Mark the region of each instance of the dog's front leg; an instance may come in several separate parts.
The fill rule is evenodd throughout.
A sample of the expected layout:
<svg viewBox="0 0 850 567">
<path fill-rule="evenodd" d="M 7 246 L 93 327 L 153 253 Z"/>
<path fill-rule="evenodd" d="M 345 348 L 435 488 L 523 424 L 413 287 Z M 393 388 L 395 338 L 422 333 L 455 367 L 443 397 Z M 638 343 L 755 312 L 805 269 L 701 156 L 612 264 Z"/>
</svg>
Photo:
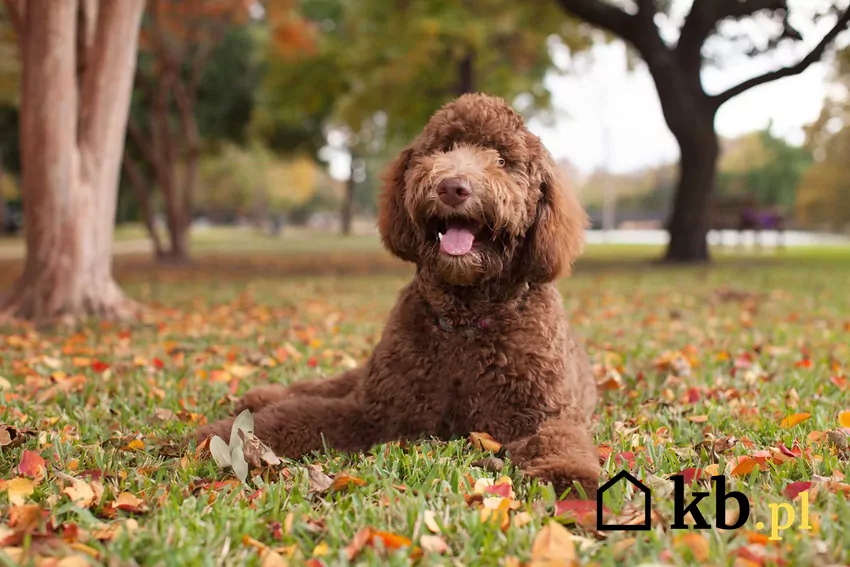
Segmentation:
<svg viewBox="0 0 850 567">
<path fill-rule="evenodd" d="M 507 444 L 506 448 L 509 456 L 525 474 L 553 484 L 559 498 L 567 489 L 572 489 L 566 497 L 573 498 L 581 498 L 573 483 L 578 483 L 583 489 L 587 498 L 595 498 L 601 469 L 598 459 L 598 453 L 587 427 L 583 422 L 564 418 L 549 420 L 543 423 L 535 434 Z"/>
<path fill-rule="evenodd" d="M 307 453 L 323 449 L 325 444 L 333 449 L 350 452 L 367 450 L 376 444 L 394 439 L 396 434 L 378 419 L 374 408 L 367 409 L 360 399 L 355 396 L 343 398 L 326 398 L 306 396 L 289 398 L 267 407 L 254 415 L 254 434 L 261 440 L 270 445 L 280 457 L 298 458 Z M 211 435 L 218 435 L 228 443 L 234 418 L 232 417 L 198 429 L 192 436 L 199 442 Z"/>
</svg>

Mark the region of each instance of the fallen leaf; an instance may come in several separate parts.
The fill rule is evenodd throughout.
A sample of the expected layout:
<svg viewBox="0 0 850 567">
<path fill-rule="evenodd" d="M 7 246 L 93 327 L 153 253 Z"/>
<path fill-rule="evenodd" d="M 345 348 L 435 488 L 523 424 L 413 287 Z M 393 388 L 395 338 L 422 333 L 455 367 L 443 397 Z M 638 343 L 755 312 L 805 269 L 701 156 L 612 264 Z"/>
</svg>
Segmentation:
<svg viewBox="0 0 850 567">
<path fill-rule="evenodd" d="M 238 434 L 241 438 L 243 442 L 242 448 L 243 454 L 245 460 L 251 468 L 262 468 L 280 465 L 281 461 L 270 447 L 264 443 L 251 432 L 239 431 Z"/>
<path fill-rule="evenodd" d="M 470 435 L 469 440 L 472 445 L 479 450 L 490 451 L 497 453 L 502 449 L 502 445 L 491 436 L 489 434 L 481 432 L 471 432 Z"/>
<path fill-rule="evenodd" d="M 154 418 L 160 421 L 169 421 L 175 419 L 175 414 L 172 410 L 164 408 L 157 408 L 154 412 Z"/>
<path fill-rule="evenodd" d="M 316 464 L 308 465 L 308 491 L 321 493 L 326 491 L 333 484 L 333 480 L 322 471 L 321 465 Z"/>
<path fill-rule="evenodd" d="M 426 510 L 423 514 L 423 521 L 428 529 L 433 533 L 440 533 L 440 528 L 436 521 L 436 516 L 434 512 L 430 510 Z"/>
<path fill-rule="evenodd" d="M 782 493 L 786 497 L 793 500 L 801 493 L 806 491 L 810 489 L 812 485 L 812 482 L 797 481 L 789 483 L 784 489 Z"/>
<path fill-rule="evenodd" d="M 8 526 L 18 533 L 26 534 L 34 532 L 40 525 L 42 521 L 42 510 L 41 506 L 34 504 L 28 505 L 18 505 L 10 507 L 8 512 L 9 514 Z"/>
<path fill-rule="evenodd" d="M 839 414 L 838 420 L 841 426 L 846 428 L 850 428 L 850 411 L 844 411 Z"/>
<path fill-rule="evenodd" d="M 750 457 L 744 457 L 740 460 L 739 460 L 731 472 L 731 475 L 736 476 L 745 476 L 749 474 L 758 467 L 760 467 L 758 460 Z"/>
<path fill-rule="evenodd" d="M 690 532 L 674 537 L 674 544 L 681 548 L 689 549 L 694 559 L 702 563 L 708 561 L 710 554 L 710 549 L 709 542 L 704 535 L 697 533 Z"/>
<path fill-rule="evenodd" d="M 63 489 L 63 493 L 69 497 L 74 504 L 82 508 L 88 508 L 95 502 L 96 498 L 95 491 L 89 483 L 79 479 L 67 477 L 71 479 L 71 484 Z"/>
<path fill-rule="evenodd" d="M 113 511 L 116 510 L 120 510 L 132 513 L 143 513 L 148 511 L 147 506 L 143 500 L 128 492 L 121 492 L 116 499 L 108 504 L 107 508 Z"/>
<path fill-rule="evenodd" d="M 13 426 L 4 424 L 0 424 L 0 449 L 14 448 L 24 443 L 27 437 L 34 436 L 37 432 L 32 429 L 25 429 L 17 428 Z"/>
<path fill-rule="evenodd" d="M 383 531 L 374 531 L 372 535 L 372 545 L 374 546 L 376 541 L 380 541 L 384 548 L 388 550 L 394 550 L 406 547 L 410 547 L 412 545 L 412 541 L 407 537 Z"/>
<path fill-rule="evenodd" d="M 24 504 L 27 497 L 32 495 L 34 493 L 35 483 L 30 479 L 19 477 L 17 477 L 10 480 L 6 483 L 7 492 L 10 505 L 15 506 L 19 506 Z"/>
<path fill-rule="evenodd" d="M 596 500 L 560 500 L 555 502 L 555 507 L 554 512 L 556 517 L 563 521 L 574 522 L 580 525 L 591 524 L 596 524 L 597 504 Z"/>
<path fill-rule="evenodd" d="M 260 553 L 261 567 L 287 567 L 289 564 L 287 560 L 274 550 L 267 548 Z"/>
<path fill-rule="evenodd" d="M 533 543 L 531 555 L 532 565 L 544 564 L 551 561 L 558 562 L 558 564 L 572 567 L 578 565 L 575 547 L 571 534 L 559 523 L 551 521 L 538 532 Z"/>
<path fill-rule="evenodd" d="M 435 535 L 426 535 L 428 534 L 420 536 L 420 545 L 424 551 L 431 553 L 443 554 L 449 551 L 449 547 L 442 537 Z"/>
<path fill-rule="evenodd" d="M 353 561 L 363 548 L 370 543 L 373 532 L 372 528 L 367 527 L 359 530 L 344 549 L 349 562 Z"/>
<path fill-rule="evenodd" d="M 46 470 L 46 462 L 38 453 L 25 449 L 22 454 L 21 460 L 18 466 L 18 470 L 19 474 L 32 478 L 37 482 L 44 478 Z"/>
<path fill-rule="evenodd" d="M 352 486 L 364 486 L 367 484 L 365 480 L 350 475 L 346 473 L 341 473 L 334 478 L 330 488 L 331 491 L 337 491 L 346 490 Z"/>
<path fill-rule="evenodd" d="M 794 426 L 807 420 L 811 417 L 811 414 L 807 412 L 793 414 L 782 419 L 780 423 L 780 427 L 785 428 L 789 428 Z"/>
<path fill-rule="evenodd" d="M 231 461 L 230 448 L 220 436 L 213 436 L 209 441 L 209 450 L 215 462 L 222 468 L 226 467 L 231 465 Z"/>
</svg>

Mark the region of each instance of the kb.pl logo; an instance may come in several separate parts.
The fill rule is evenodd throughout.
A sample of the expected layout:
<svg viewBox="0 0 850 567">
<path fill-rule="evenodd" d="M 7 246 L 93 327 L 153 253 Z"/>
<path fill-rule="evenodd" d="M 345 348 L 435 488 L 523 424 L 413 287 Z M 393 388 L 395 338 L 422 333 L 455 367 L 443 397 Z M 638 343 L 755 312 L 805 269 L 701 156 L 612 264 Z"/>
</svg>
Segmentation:
<svg viewBox="0 0 850 567">
<path fill-rule="evenodd" d="M 699 506 L 702 501 L 710 496 L 710 492 L 691 492 L 691 502 L 686 502 L 685 497 L 686 482 L 683 474 L 671 477 L 674 487 L 674 519 L 670 529 L 710 529 L 714 527 L 726 530 L 734 530 L 743 527 L 750 517 L 750 500 L 740 491 L 726 491 L 726 477 L 722 475 L 712 476 L 711 481 L 714 491 L 716 515 L 713 526 L 708 522 Z M 597 494 L 597 529 L 604 531 L 622 530 L 629 531 L 651 530 L 652 495 L 650 489 L 627 471 L 621 471 L 600 488 Z M 606 491 L 624 479 L 645 495 L 644 522 L 635 525 L 605 524 L 603 516 L 603 498 Z M 771 533 L 769 539 L 777 541 L 782 539 L 779 533 L 791 528 L 796 518 L 795 508 L 789 503 L 770 503 Z M 808 493 L 804 492 L 800 494 L 801 500 L 800 521 L 799 530 L 812 530 L 808 517 Z M 738 504 L 739 513 L 736 520 L 732 523 L 727 524 L 726 506 L 731 499 Z M 693 524 L 685 524 L 685 517 L 688 513 L 693 518 Z M 760 530 L 766 526 L 761 522 L 756 522 L 756 528 Z M 780 511 L 784 512 L 784 521 L 780 524 Z"/>
</svg>

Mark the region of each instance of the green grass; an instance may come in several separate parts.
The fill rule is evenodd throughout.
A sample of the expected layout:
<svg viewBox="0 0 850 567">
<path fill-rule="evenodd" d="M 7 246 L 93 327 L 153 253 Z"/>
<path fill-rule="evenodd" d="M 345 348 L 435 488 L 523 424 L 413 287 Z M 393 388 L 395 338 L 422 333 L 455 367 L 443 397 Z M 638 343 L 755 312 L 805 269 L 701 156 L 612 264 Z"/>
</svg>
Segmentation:
<svg viewBox="0 0 850 567">
<path fill-rule="evenodd" d="M 260 565 L 257 548 L 242 541 L 246 536 L 281 551 L 292 565 L 303 564 L 326 545 L 325 565 L 347 565 L 344 549 L 361 528 L 370 527 L 410 538 L 416 545 L 429 531 L 423 521 L 425 511 L 434 511 L 449 551 L 444 555 L 424 554 L 420 565 L 510 565 L 510 557 L 529 562 L 535 537 L 554 516 L 555 493 L 507 467 L 520 505 L 532 521 L 502 530 L 486 521 L 463 497 L 472 490 L 468 479 L 500 476 L 471 465 L 486 455 L 463 441 L 381 445 L 366 455 L 319 454 L 266 471 L 242 489 L 199 487 L 201 480 L 233 479 L 212 461 L 179 454 L 170 443 L 193 429 L 199 414 L 211 420 L 227 415 L 226 398 L 267 380 L 286 382 L 335 373 L 366 358 L 407 275 L 286 276 L 236 270 L 211 277 L 203 270 L 154 275 L 119 269 L 119 276 L 130 295 L 155 306 L 145 323 L 132 326 L 91 325 L 78 332 L 13 327 L 0 334 L 0 374 L 9 384 L 0 403 L 4 423 L 40 431 L 21 447 L 0 449 L 1 478 L 13 479 L 25 448 L 41 455 L 48 464 L 46 478 L 36 486 L 32 500 L 49 512 L 52 524 L 93 533 L 109 520 L 105 511 L 120 491 L 142 498 L 149 511 L 133 515 L 139 527 L 106 542 L 80 536 L 72 554 L 86 554 L 93 565 Z M 622 261 L 623 248 L 594 247 L 561 286 L 573 326 L 586 338 L 600 383 L 613 376 L 600 401 L 594 433 L 598 444 L 612 455 L 605 461 L 605 479 L 623 469 L 613 455 L 634 453 L 634 473 L 652 483 L 658 523 L 652 532 L 596 532 L 593 528 L 570 525 L 582 564 L 773 565 L 778 559 L 800 566 L 850 563 L 845 529 L 850 525 L 850 499 L 834 492 L 844 484 L 817 482 L 808 511 L 813 530 L 788 529 L 781 542 L 765 545 L 757 534 L 769 535 L 770 504 L 793 503 L 783 492 L 789 483 L 850 474 L 849 455 L 820 434 L 839 430 L 839 412 L 850 410 L 850 385 L 839 387 L 850 363 L 850 253 L 794 250 L 759 258 L 724 255 L 712 269 L 655 268 L 644 262 L 657 251 L 639 248 Z M 666 477 L 689 467 L 728 469 L 732 459 L 778 448 L 778 443 L 803 449 L 804 455 L 744 476 L 727 476 L 729 489 L 747 494 L 754 509 L 746 526 L 734 532 L 713 528 L 684 539 L 686 531 L 670 530 L 674 509 Z M 104 498 L 89 509 L 78 509 L 63 494 L 62 472 L 75 476 L 92 469 L 104 472 Z M 365 480 L 365 485 L 329 495 L 309 494 L 305 466 L 318 463 L 328 475 L 344 472 Z M 363 549 L 352 564 L 410 565 L 408 550 Z M 699 447 L 702 441 L 733 435 L 738 444 L 716 456 Z M 45 549 L 45 538 L 29 537 L 16 546 L 30 549 L 30 556 L 67 552 Z M 633 503 L 633 496 L 617 489 L 605 503 L 616 514 Z M 64 377 L 84 376 L 50 400 L 36 401 Z M 780 427 L 781 418 L 806 411 L 812 417 L 789 428 Z M 692 361 L 687 367 L 664 365 L 664 358 L 679 351 Z M 704 517 L 714 523 L 714 496 L 699 505 Z M 5 496 L 0 495 L 3 524 L 10 520 Z M 157 410 L 170 410 L 176 417 L 160 421 Z M 141 449 L 128 448 L 133 438 L 143 441 Z M 737 557 L 745 548 L 753 562 Z M 254 373 L 239 378 L 247 366 Z"/>
</svg>

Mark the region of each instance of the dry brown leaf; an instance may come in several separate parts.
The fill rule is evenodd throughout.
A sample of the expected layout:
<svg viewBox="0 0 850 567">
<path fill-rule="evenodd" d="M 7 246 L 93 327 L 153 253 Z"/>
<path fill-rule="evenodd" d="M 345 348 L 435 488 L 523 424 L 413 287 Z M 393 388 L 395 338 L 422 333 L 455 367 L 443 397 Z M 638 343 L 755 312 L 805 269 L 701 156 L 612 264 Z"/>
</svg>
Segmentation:
<svg viewBox="0 0 850 567">
<path fill-rule="evenodd" d="M 40 525 L 42 517 L 42 511 L 41 506 L 34 504 L 26 505 L 12 506 L 9 510 L 9 517 L 8 526 L 18 533 L 29 533 L 36 530 Z"/>
<path fill-rule="evenodd" d="M 329 489 L 333 483 L 333 479 L 325 474 L 322 469 L 321 465 L 315 464 L 307 466 L 308 472 L 308 490 L 311 492 L 317 492 L 322 493 Z"/>
<path fill-rule="evenodd" d="M 263 468 L 280 465 L 281 461 L 270 447 L 264 443 L 252 433 L 239 429 L 238 433 L 243 442 L 243 456 L 245 460 L 251 468 Z"/>
<path fill-rule="evenodd" d="M 30 429 L 18 428 L 10 425 L 0 424 L 0 449 L 14 448 L 23 444 L 27 437 L 31 437 L 37 434 L 36 430 Z"/>
</svg>

